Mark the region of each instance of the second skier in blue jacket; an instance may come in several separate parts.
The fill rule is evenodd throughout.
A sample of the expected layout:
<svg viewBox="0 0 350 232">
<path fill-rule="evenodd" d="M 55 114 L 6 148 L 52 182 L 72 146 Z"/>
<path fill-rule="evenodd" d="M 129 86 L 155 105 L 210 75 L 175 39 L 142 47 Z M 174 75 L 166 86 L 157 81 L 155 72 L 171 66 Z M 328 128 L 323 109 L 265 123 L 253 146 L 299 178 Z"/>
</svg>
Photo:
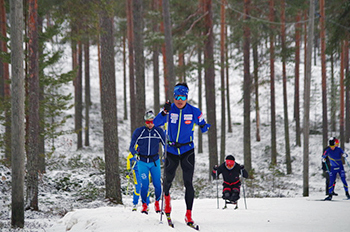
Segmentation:
<svg viewBox="0 0 350 232">
<path fill-rule="evenodd" d="M 151 174 L 152 180 L 155 190 L 155 211 L 160 212 L 159 202 L 161 195 L 161 172 L 159 154 L 159 143 L 165 144 L 165 136 L 164 132 L 161 128 L 155 127 L 153 123 L 154 115 L 153 111 L 147 111 L 144 117 L 145 121 L 145 126 L 136 129 L 133 134 L 129 149 L 131 153 L 135 156 L 136 154 L 139 158 L 138 165 L 139 172 L 141 177 L 141 185 L 142 213 L 148 213 L 148 207 L 147 196 L 149 188 L 149 173 Z"/>
</svg>

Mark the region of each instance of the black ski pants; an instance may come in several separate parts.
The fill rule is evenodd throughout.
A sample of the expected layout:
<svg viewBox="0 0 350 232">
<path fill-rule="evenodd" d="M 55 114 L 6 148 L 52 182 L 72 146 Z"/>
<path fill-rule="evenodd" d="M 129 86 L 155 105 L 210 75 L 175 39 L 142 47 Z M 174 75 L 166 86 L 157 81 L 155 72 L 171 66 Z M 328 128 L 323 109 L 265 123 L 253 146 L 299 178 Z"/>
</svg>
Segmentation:
<svg viewBox="0 0 350 232">
<path fill-rule="evenodd" d="M 167 152 L 167 157 L 165 163 L 165 172 L 164 191 L 165 195 L 169 195 L 169 191 L 171 187 L 173 181 L 175 177 L 177 166 L 181 165 L 185 189 L 185 199 L 187 210 L 192 210 L 193 202 L 194 198 L 193 177 L 194 171 L 195 157 L 194 148 L 180 155 L 175 155 L 171 153 Z"/>
</svg>

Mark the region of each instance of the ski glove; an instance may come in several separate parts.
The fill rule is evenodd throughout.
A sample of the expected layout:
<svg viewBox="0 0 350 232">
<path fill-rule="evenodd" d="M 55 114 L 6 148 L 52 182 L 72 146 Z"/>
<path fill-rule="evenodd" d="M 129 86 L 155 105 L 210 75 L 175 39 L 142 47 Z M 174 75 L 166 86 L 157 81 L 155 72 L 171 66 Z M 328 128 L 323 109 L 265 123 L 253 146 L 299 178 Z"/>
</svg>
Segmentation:
<svg viewBox="0 0 350 232">
<path fill-rule="evenodd" d="M 347 153 L 343 153 L 342 157 L 343 156 L 345 158 L 349 157 L 348 156 L 348 154 Z"/>
<path fill-rule="evenodd" d="M 161 112 L 162 116 L 165 116 L 171 109 L 171 102 L 168 100 L 164 105 L 164 107 L 162 111 Z"/>
<path fill-rule="evenodd" d="M 217 170 L 218 166 L 216 164 L 213 168 L 213 170 L 211 174 L 213 178 L 214 179 L 218 179 L 217 174 Z"/>
<path fill-rule="evenodd" d="M 127 170 L 126 174 L 126 178 L 128 179 L 131 178 L 129 177 L 133 175 L 132 174 L 131 170 Z"/>
<path fill-rule="evenodd" d="M 164 111 L 169 112 L 171 109 L 171 102 L 168 100 L 164 105 Z"/>
<path fill-rule="evenodd" d="M 244 169 L 244 165 L 240 165 L 240 169 Z"/>
<path fill-rule="evenodd" d="M 200 127 L 202 133 L 204 133 L 209 130 L 209 129 L 211 125 L 212 124 L 207 124 L 209 123 L 202 125 Z"/>
</svg>

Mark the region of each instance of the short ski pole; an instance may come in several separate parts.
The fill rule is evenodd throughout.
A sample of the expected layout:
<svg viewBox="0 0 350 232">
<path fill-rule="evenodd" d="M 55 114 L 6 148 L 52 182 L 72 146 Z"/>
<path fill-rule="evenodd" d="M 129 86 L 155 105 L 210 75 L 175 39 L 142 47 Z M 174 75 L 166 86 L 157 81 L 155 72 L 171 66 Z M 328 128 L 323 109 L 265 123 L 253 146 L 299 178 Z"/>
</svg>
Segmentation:
<svg viewBox="0 0 350 232">
<path fill-rule="evenodd" d="M 242 182 L 243 194 L 245 205 L 245 209 L 247 209 L 247 206 L 245 194 L 245 190 L 244 185 L 245 183 L 243 175 L 243 170 L 241 169 Z"/>
<path fill-rule="evenodd" d="M 164 153 L 164 162 L 165 162 L 166 162 L 167 156 L 168 135 L 169 121 L 169 112 L 167 112 L 166 125 L 165 136 Z M 166 180 L 165 176 L 166 172 L 165 171 L 166 166 L 165 163 L 164 164 L 163 177 L 162 195 L 161 204 L 160 222 L 161 224 L 162 222 L 162 218 L 164 206 L 164 184 Z"/>
<path fill-rule="evenodd" d="M 325 166 L 328 172 L 329 174 L 330 172 L 329 168 L 327 162 L 327 161 L 324 157 L 323 161 L 324 159 Z"/>
</svg>

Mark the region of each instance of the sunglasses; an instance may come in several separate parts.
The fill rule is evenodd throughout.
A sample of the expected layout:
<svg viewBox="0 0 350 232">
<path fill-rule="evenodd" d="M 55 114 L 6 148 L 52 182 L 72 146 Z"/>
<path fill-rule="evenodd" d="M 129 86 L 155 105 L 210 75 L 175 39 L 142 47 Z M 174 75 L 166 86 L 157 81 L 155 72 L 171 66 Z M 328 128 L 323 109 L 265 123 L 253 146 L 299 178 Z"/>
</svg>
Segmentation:
<svg viewBox="0 0 350 232">
<path fill-rule="evenodd" d="M 153 120 L 148 120 L 144 122 L 147 124 L 153 124 Z"/>
<path fill-rule="evenodd" d="M 184 101 L 188 98 L 185 96 L 181 95 L 178 95 L 174 96 L 175 100 L 180 100 Z"/>
</svg>

